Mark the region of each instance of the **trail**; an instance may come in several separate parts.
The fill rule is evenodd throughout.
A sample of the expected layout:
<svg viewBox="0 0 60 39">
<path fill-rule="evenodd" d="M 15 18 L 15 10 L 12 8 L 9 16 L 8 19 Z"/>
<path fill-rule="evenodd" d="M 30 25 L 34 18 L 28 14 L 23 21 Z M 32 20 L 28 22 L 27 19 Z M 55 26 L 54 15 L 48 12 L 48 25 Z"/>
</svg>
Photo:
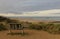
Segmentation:
<svg viewBox="0 0 60 39">
<path fill-rule="evenodd" d="M 7 35 L 8 31 L 0 31 L 0 39 L 60 39 L 60 35 L 57 34 L 57 35 L 47 33 L 49 32 L 35 30 L 24 30 L 26 34 L 27 33 L 29 34 L 27 35 L 22 36 L 20 35 Z"/>
</svg>

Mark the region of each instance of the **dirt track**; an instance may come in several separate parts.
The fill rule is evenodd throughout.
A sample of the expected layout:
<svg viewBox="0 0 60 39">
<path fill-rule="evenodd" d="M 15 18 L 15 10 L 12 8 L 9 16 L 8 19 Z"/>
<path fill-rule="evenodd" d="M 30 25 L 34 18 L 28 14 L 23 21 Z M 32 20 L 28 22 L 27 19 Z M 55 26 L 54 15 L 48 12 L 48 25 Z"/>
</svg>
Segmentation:
<svg viewBox="0 0 60 39">
<path fill-rule="evenodd" d="M 56 35 L 50 34 L 47 32 L 43 31 L 31 30 L 25 30 L 26 34 L 27 33 L 29 34 L 24 36 L 18 35 L 7 35 L 7 32 L 9 31 L 0 31 L 0 39 L 60 39 L 60 35 Z"/>
</svg>

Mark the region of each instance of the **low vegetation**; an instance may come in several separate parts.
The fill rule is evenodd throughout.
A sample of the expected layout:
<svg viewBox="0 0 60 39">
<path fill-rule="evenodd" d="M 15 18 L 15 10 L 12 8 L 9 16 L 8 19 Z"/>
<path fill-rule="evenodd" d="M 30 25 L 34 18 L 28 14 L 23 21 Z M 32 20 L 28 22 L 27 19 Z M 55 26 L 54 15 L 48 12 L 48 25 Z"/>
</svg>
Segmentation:
<svg viewBox="0 0 60 39">
<path fill-rule="evenodd" d="M 2 31 L 7 30 L 6 26 L 2 24 L 0 24 L 0 31 Z"/>
<path fill-rule="evenodd" d="M 49 23 L 45 24 L 47 23 L 40 23 L 38 24 L 33 24 L 29 25 L 30 30 L 31 29 L 40 30 L 46 31 L 53 34 L 60 34 L 60 24 Z"/>
<path fill-rule="evenodd" d="M 56 34 L 60 34 L 60 23 L 48 23 L 40 22 L 36 24 L 29 22 L 19 22 L 24 25 L 24 28 L 26 26 L 28 26 L 29 29 L 40 30 L 46 31 L 50 33 Z M 0 31 L 7 30 L 6 25 L 9 23 L 12 22 L 18 22 L 17 20 L 13 20 L 6 18 L 0 17 L 0 27 Z M 1 22 L 6 22 L 8 23 L 5 25 L 3 25 Z M 25 25 L 23 24 L 27 24 Z"/>
<path fill-rule="evenodd" d="M 38 24 L 30 24 L 29 27 L 30 29 L 41 30 L 42 30 L 42 26 L 41 26 Z"/>
</svg>

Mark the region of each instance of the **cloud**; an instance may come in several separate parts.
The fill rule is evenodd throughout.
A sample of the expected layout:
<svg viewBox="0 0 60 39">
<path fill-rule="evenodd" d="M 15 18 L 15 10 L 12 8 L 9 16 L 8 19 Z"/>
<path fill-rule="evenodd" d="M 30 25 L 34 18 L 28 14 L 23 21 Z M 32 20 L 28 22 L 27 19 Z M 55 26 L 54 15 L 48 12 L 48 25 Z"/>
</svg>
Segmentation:
<svg viewBox="0 0 60 39">
<path fill-rule="evenodd" d="M 11 13 L 17 13 L 24 12 L 37 11 L 43 10 L 56 9 L 60 9 L 60 0 L 0 0 L 0 12 L 4 13 L 8 13 L 6 12 Z"/>
<path fill-rule="evenodd" d="M 0 14 L 2 16 L 9 16 L 7 17 L 16 16 L 60 16 L 60 14 L 57 13 L 60 13 L 60 9 L 53 9 L 51 10 L 47 10 L 39 11 L 27 12 L 23 12 L 23 14 L 19 14 L 9 13 L 8 14 L 4 13 Z"/>
<path fill-rule="evenodd" d="M 28 12 L 24 12 L 26 16 L 60 16 L 60 14 L 57 13 L 60 13 L 60 9 L 53 9 L 51 10 L 46 10 L 40 11 Z"/>
</svg>

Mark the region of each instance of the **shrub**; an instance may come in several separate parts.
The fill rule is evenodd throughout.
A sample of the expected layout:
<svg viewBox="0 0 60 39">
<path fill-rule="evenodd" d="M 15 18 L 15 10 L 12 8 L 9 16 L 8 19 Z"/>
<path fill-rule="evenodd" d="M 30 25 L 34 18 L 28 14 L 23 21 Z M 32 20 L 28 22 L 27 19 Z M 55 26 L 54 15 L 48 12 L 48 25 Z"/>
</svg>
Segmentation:
<svg viewBox="0 0 60 39">
<path fill-rule="evenodd" d="M 48 31 L 50 33 L 55 34 L 59 34 L 60 32 L 60 24 L 55 24 L 51 26 L 49 26 Z"/>
<path fill-rule="evenodd" d="M 43 28 L 41 29 L 45 31 L 47 30 L 46 27 L 47 27 L 45 23 L 41 22 L 39 25 Z"/>
<path fill-rule="evenodd" d="M 54 28 L 54 24 L 50 23 L 46 24 L 46 29 L 48 30 L 52 30 Z"/>
<path fill-rule="evenodd" d="M 0 24 L 0 31 L 4 30 L 8 30 L 7 29 L 3 24 Z"/>
<path fill-rule="evenodd" d="M 41 30 L 42 28 L 40 25 L 36 24 L 30 24 L 29 28 L 32 29 Z"/>
</svg>

